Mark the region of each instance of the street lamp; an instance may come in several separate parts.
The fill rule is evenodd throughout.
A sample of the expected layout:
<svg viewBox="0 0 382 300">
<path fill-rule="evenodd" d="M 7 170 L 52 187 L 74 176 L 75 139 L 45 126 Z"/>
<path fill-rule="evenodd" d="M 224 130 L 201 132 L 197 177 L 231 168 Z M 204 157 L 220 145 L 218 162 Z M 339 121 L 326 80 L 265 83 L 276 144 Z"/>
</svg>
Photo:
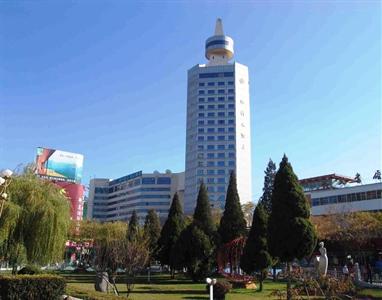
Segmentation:
<svg viewBox="0 0 382 300">
<path fill-rule="evenodd" d="M 8 195 L 6 192 L 7 188 L 9 185 L 11 180 L 10 180 L 13 173 L 11 170 L 7 169 L 0 171 L 0 198 L 1 202 L 0 211 L 0 217 L 1 217 L 4 205 L 5 202 L 8 196 Z"/>
<path fill-rule="evenodd" d="M 213 300 L 213 285 L 215 285 L 217 281 L 216 279 L 206 278 L 206 283 L 209 285 L 210 289 L 210 300 Z"/>
</svg>

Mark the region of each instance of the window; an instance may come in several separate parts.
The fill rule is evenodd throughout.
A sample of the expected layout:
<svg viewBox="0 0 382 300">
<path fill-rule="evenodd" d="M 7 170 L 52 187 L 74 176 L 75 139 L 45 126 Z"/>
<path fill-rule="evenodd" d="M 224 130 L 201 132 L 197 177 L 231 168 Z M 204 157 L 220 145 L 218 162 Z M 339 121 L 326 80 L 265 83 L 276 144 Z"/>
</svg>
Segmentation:
<svg viewBox="0 0 382 300">
<path fill-rule="evenodd" d="M 198 141 L 204 141 L 204 136 L 198 136 Z"/>
<path fill-rule="evenodd" d="M 214 150 L 215 146 L 214 148 L 214 145 L 207 145 L 207 150 Z"/>
<path fill-rule="evenodd" d="M 220 150 L 224 150 L 225 148 L 225 146 L 223 145 L 217 145 L 217 149 Z"/>
<path fill-rule="evenodd" d="M 220 133 L 224 133 L 225 132 L 225 128 L 218 128 L 218 132 Z"/>
<path fill-rule="evenodd" d="M 210 112 L 206 115 L 209 117 L 215 117 L 215 113 L 211 112 Z"/>
<path fill-rule="evenodd" d="M 218 178 L 217 182 L 221 184 L 224 184 L 225 182 L 225 178 Z"/>
<path fill-rule="evenodd" d="M 203 162 L 202 161 L 198 161 L 198 167 L 203 167 Z"/>
<path fill-rule="evenodd" d="M 229 123 L 230 125 L 235 123 L 236 122 L 232 119 L 229 119 L 228 121 L 228 125 Z"/>
<path fill-rule="evenodd" d="M 214 170 L 209 169 L 208 171 L 207 169 L 207 175 L 214 175 L 215 171 L 214 173 Z"/>
<path fill-rule="evenodd" d="M 221 135 L 217 137 L 219 141 L 224 141 L 225 140 L 225 136 L 223 135 Z"/>
<path fill-rule="evenodd" d="M 209 125 L 214 125 L 215 123 L 215 121 L 213 120 L 208 120 L 207 123 Z"/>
<path fill-rule="evenodd" d="M 209 159 L 213 159 L 214 157 L 214 153 L 207 153 L 207 158 Z"/>
<path fill-rule="evenodd" d="M 218 161 L 217 164 L 217 166 L 221 167 L 225 166 L 225 162 L 223 161 Z"/>
<path fill-rule="evenodd" d="M 142 184 L 155 184 L 155 177 L 145 177 L 143 178 L 142 179 Z"/>
<path fill-rule="evenodd" d="M 207 178 L 207 183 L 214 183 L 214 178 Z"/>
<path fill-rule="evenodd" d="M 377 195 L 376 191 L 368 191 L 366 194 L 366 196 L 367 200 L 374 199 L 378 198 L 375 196 L 377 196 L 376 193 Z"/>
<path fill-rule="evenodd" d="M 197 175 L 203 175 L 204 171 L 203 169 L 198 169 L 197 171 Z"/>
<path fill-rule="evenodd" d="M 218 92 L 218 94 L 224 94 L 225 92 L 225 90 L 223 89 L 219 89 Z"/>
<path fill-rule="evenodd" d="M 218 117 L 225 117 L 225 112 L 218 112 Z"/>
<path fill-rule="evenodd" d="M 225 192 L 225 187 L 223 186 L 218 186 L 217 189 L 218 192 Z"/>
<path fill-rule="evenodd" d="M 204 133 L 204 128 L 199 128 L 198 131 L 198 133 Z"/>
<path fill-rule="evenodd" d="M 214 140 L 214 136 L 207 136 L 207 140 L 209 141 L 213 141 Z"/>
<path fill-rule="evenodd" d="M 234 73 L 232 72 L 226 72 L 222 73 L 203 73 L 199 74 L 199 78 L 209 78 L 226 77 L 233 77 L 234 75 Z M 212 41 L 209 43 L 226 43 L 226 41 L 223 41 L 220 40 L 216 41 Z M 210 45 L 206 45 L 207 47 Z"/>
<path fill-rule="evenodd" d="M 235 161 L 229 161 L 228 164 L 228 166 L 235 166 Z"/>
<path fill-rule="evenodd" d="M 205 106 L 203 105 L 199 105 L 198 108 L 200 110 L 204 110 Z"/>
<path fill-rule="evenodd" d="M 228 132 L 235 132 L 235 129 L 233 127 L 229 127 L 228 130 Z"/>
<path fill-rule="evenodd" d="M 235 153 L 231 152 L 228 154 L 229 159 L 230 158 L 235 158 Z"/>
<path fill-rule="evenodd" d="M 232 94 L 233 92 L 234 94 L 234 89 L 228 89 L 228 93 Z"/>
<path fill-rule="evenodd" d="M 235 149 L 235 145 L 233 144 L 229 144 L 228 147 L 228 149 L 232 150 L 230 149 Z"/>
<path fill-rule="evenodd" d="M 205 98 L 198 98 L 198 102 L 201 103 L 205 102 Z"/>
<path fill-rule="evenodd" d="M 157 184 L 171 184 L 171 178 L 169 177 L 158 177 L 157 182 Z"/>
<path fill-rule="evenodd" d="M 228 138 L 228 140 L 235 140 L 235 137 L 233 135 L 229 135 Z"/>
<path fill-rule="evenodd" d="M 203 90 L 199 90 L 199 95 L 204 95 L 205 93 L 205 91 Z"/>
<path fill-rule="evenodd" d="M 207 167 L 213 167 L 214 165 L 214 161 L 208 161 L 207 163 Z"/>
<path fill-rule="evenodd" d="M 208 109 L 215 109 L 215 105 L 208 105 Z"/>
<path fill-rule="evenodd" d="M 214 133 L 215 132 L 215 128 L 208 128 L 207 131 L 209 133 Z"/>
<path fill-rule="evenodd" d="M 202 145 L 198 145 L 198 150 L 204 150 L 204 146 Z"/>
<path fill-rule="evenodd" d="M 228 96 L 228 100 L 230 101 L 234 101 L 234 96 Z"/>
<path fill-rule="evenodd" d="M 223 169 L 218 169 L 217 172 L 218 175 L 224 175 L 225 174 L 225 170 Z"/>
<path fill-rule="evenodd" d="M 211 95 L 211 94 L 215 94 L 215 90 L 208 90 L 208 94 Z"/>
<path fill-rule="evenodd" d="M 204 113 L 200 113 L 199 112 L 198 117 L 204 117 L 206 115 Z"/>
<path fill-rule="evenodd" d="M 203 159 L 204 156 L 203 153 L 198 153 L 197 156 L 198 159 Z"/>
<path fill-rule="evenodd" d="M 204 125 L 204 120 L 199 120 L 198 123 L 198 125 Z"/>
<path fill-rule="evenodd" d="M 215 86 L 215 82 L 208 82 L 208 86 Z"/>
<path fill-rule="evenodd" d="M 220 125 L 224 125 L 225 124 L 225 120 L 218 120 L 218 124 Z"/>
<path fill-rule="evenodd" d="M 218 86 L 224 86 L 225 84 L 225 82 L 218 82 Z"/>
<path fill-rule="evenodd" d="M 208 102 L 214 102 L 215 100 L 215 98 L 213 97 L 208 97 Z"/>
<path fill-rule="evenodd" d="M 204 82 L 199 82 L 199 87 L 202 87 L 206 84 Z"/>
<path fill-rule="evenodd" d="M 235 105 L 233 104 L 228 104 L 228 108 L 230 109 L 234 109 L 235 107 Z"/>
<path fill-rule="evenodd" d="M 224 102 L 225 100 L 225 98 L 223 97 L 218 97 L 218 101 L 220 102 Z"/>
<path fill-rule="evenodd" d="M 218 107 L 218 109 L 225 109 L 225 105 L 223 104 L 219 104 Z"/>
<path fill-rule="evenodd" d="M 235 113 L 231 111 L 232 112 L 228 112 L 228 116 L 230 117 L 235 116 Z"/>
<path fill-rule="evenodd" d="M 225 157 L 225 153 L 219 152 L 221 153 L 218 153 L 217 157 L 220 158 L 224 158 Z"/>
<path fill-rule="evenodd" d="M 228 81 L 228 85 L 233 85 L 235 83 L 232 81 Z"/>
<path fill-rule="evenodd" d="M 213 186 L 208 186 L 207 188 L 208 192 L 214 192 L 215 191 Z"/>
<path fill-rule="evenodd" d="M 319 206 L 320 204 L 319 198 L 316 198 L 312 199 L 312 206 Z"/>
</svg>

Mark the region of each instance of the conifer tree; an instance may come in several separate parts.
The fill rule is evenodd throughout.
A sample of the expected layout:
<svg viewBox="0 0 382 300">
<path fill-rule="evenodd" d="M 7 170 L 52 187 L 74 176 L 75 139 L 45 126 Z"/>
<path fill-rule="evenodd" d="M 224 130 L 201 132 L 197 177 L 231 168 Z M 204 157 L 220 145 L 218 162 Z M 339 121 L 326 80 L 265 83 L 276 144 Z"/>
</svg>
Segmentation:
<svg viewBox="0 0 382 300">
<path fill-rule="evenodd" d="M 250 274 L 258 270 L 260 271 L 260 276 L 259 280 L 260 284 L 259 291 L 262 291 L 263 285 L 263 281 L 266 277 L 267 272 L 267 268 L 272 264 L 272 258 L 268 251 L 268 244 L 267 240 L 268 232 L 268 215 L 263 205 L 264 204 L 259 203 L 256 208 L 253 217 L 252 225 L 246 242 L 240 262 L 241 269 L 248 274 Z"/>
<path fill-rule="evenodd" d="M 193 223 L 198 226 L 202 230 L 203 230 L 206 235 L 211 237 L 215 236 L 216 232 L 216 228 L 213 221 L 212 217 L 211 208 L 208 196 L 207 189 L 203 181 L 200 185 L 196 206 L 193 217 Z"/>
<path fill-rule="evenodd" d="M 172 277 L 174 276 L 174 272 L 175 262 L 176 257 L 173 256 L 176 243 L 182 231 L 185 227 L 185 222 L 182 207 L 180 203 L 179 198 L 176 192 L 173 197 L 172 203 L 169 212 L 168 217 L 163 226 L 161 232 L 158 242 L 158 257 L 163 265 L 169 265 L 171 269 Z"/>
<path fill-rule="evenodd" d="M 310 206 L 305 196 L 302 188 L 285 154 L 275 177 L 273 194 L 272 195 L 272 210 L 269 221 L 269 247 L 271 255 L 278 258 L 282 261 L 287 263 L 288 278 L 287 291 L 287 300 L 291 299 L 289 264 L 295 258 L 300 259 L 311 254 L 315 247 L 317 242 L 317 237 L 315 229 L 310 220 Z"/>
<path fill-rule="evenodd" d="M 276 165 L 270 158 L 266 169 L 264 172 L 265 174 L 264 180 L 263 193 L 261 197 L 259 202 L 262 203 L 267 213 L 270 214 L 271 212 L 272 196 L 274 181 L 275 176 L 276 172 Z"/>
<path fill-rule="evenodd" d="M 241 236 L 246 236 L 246 223 L 243 212 L 241 208 L 239 196 L 237 189 L 236 177 L 234 173 L 235 172 L 231 172 L 230 179 L 228 187 L 226 196 L 225 207 L 223 215 L 220 221 L 219 231 L 220 241 L 224 244 L 229 242 Z"/>
<path fill-rule="evenodd" d="M 136 211 L 134 210 L 131 216 L 128 227 L 127 234 L 127 239 L 130 241 L 132 241 L 136 239 L 138 234 L 139 228 L 139 223 Z"/>
<path fill-rule="evenodd" d="M 157 252 L 157 246 L 161 231 L 160 221 L 158 216 L 154 209 L 150 209 L 147 214 L 145 219 L 144 228 L 144 234 L 146 239 L 148 239 L 150 254 L 151 259 L 152 259 L 156 258 Z"/>
</svg>

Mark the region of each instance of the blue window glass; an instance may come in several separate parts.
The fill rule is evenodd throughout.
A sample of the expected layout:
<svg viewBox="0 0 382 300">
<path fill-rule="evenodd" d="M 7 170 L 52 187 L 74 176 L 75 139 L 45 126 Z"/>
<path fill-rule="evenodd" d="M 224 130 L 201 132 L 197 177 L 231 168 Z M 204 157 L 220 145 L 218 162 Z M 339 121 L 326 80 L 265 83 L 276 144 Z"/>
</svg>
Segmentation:
<svg viewBox="0 0 382 300">
<path fill-rule="evenodd" d="M 219 89 L 218 92 L 218 94 L 224 94 L 225 92 L 225 90 L 223 89 Z"/>
<path fill-rule="evenodd" d="M 214 187 L 212 186 L 208 186 L 207 188 L 208 192 L 212 192 L 211 193 L 215 191 Z"/>
<path fill-rule="evenodd" d="M 199 82 L 199 87 L 202 87 L 206 84 L 204 82 Z"/>
<path fill-rule="evenodd" d="M 234 101 L 234 96 L 228 96 L 228 100 L 230 101 Z"/>
<path fill-rule="evenodd" d="M 207 164 L 208 167 L 213 167 L 214 165 L 214 161 L 208 161 Z"/>
<path fill-rule="evenodd" d="M 205 98 L 198 98 L 198 102 L 201 103 L 205 102 Z"/>
<path fill-rule="evenodd" d="M 229 104 L 228 107 L 230 109 L 234 109 L 235 107 L 235 105 L 233 104 Z"/>
<path fill-rule="evenodd" d="M 224 175 L 225 174 L 225 170 L 223 169 L 218 169 L 217 172 L 218 175 Z"/>
<path fill-rule="evenodd" d="M 218 117 L 225 117 L 225 112 L 218 112 Z"/>
<path fill-rule="evenodd" d="M 218 101 L 220 102 L 224 102 L 225 100 L 225 98 L 223 97 L 218 97 Z"/>
<path fill-rule="evenodd" d="M 218 192 L 225 192 L 225 186 L 218 186 L 217 189 Z"/>
<path fill-rule="evenodd" d="M 204 125 L 204 120 L 199 120 L 198 123 L 198 125 Z"/>
<path fill-rule="evenodd" d="M 204 136 L 198 136 L 198 141 L 204 141 Z"/>
<path fill-rule="evenodd" d="M 214 153 L 207 153 L 207 158 L 212 159 L 214 158 Z"/>
<path fill-rule="evenodd" d="M 236 138 L 232 135 L 229 135 L 228 138 L 228 140 L 233 140 Z"/>
<path fill-rule="evenodd" d="M 215 109 L 215 105 L 208 105 L 208 109 Z"/>
<path fill-rule="evenodd" d="M 206 115 L 204 113 L 200 113 L 199 112 L 198 117 L 204 117 Z"/>
<path fill-rule="evenodd" d="M 224 40 L 213 40 L 206 44 L 206 48 L 207 48 L 214 45 L 228 45 L 229 43 L 228 41 Z"/>
<path fill-rule="evenodd" d="M 218 198 L 218 201 L 222 202 L 225 201 L 225 196 L 224 195 L 220 195 Z"/>
<path fill-rule="evenodd" d="M 217 164 L 219 167 L 225 166 L 225 162 L 223 161 L 218 161 Z"/>
<path fill-rule="evenodd" d="M 232 72 L 224 72 L 224 77 L 233 77 L 234 75 L 234 73 Z"/>
<path fill-rule="evenodd" d="M 232 112 L 228 112 L 228 116 L 231 116 L 229 117 L 234 116 L 235 116 L 235 113 L 231 111 Z"/>
<path fill-rule="evenodd" d="M 228 149 L 232 150 L 230 149 L 235 149 L 235 145 L 233 144 L 229 144 L 228 147 Z"/>
<path fill-rule="evenodd" d="M 213 145 L 207 145 L 207 150 L 214 150 L 215 148 L 215 146 Z"/>
<path fill-rule="evenodd" d="M 218 145 L 217 148 L 219 150 L 224 150 L 225 149 L 225 145 Z"/>
<path fill-rule="evenodd" d="M 215 86 L 215 82 L 208 82 L 208 86 Z"/>
<path fill-rule="evenodd" d="M 230 158 L 235 158 L 235 153 L 231 152 L 228 154 L 229 159 Z"/>
<path fill-rule="evenodd" d="M 215 123 L 215 121 L 213 120 L 208 120 L 207 123 L 209 125 L 214 125 Z"/>
<path fill-rule="evenodd" d="M 228 93 L 232 94 L 233 92 L 234 94 L 234 89 L 228 89 Z"/>
<path fill-rule="evenodd" d="M 208 94 L 215 94 L 215 90 L 208 90 Z"/>
<path fill-rule="evenodd" d="M 218 136 L 218 140 L 220 141 L 224 141 L 225 140 L 225 136 L 223 134 L 222 136 Z"/>
<path fill-rule="evenodd" d="M 319 198 L 316 198 L 312 199 L 312 206 L 319 206 L 320 204 Z"/>
<path fill-rule="evenodd" d="M 229 127 L 228 130 L 228 132 L 235 132 L 235 129 L 233 127 Z"/>
<path fill-rule="evenodd" d="M 225 181 L 225 178 L 218 178 L 217 182 L 219 183 L 223 183 L 224 185 Z"/>
<path fill-rule="evenodd" d="M 145 177 L 143 178 L 142 179 L 142 184 L 155 184 L 155 177 Z"/>
<path fill-rule="evenodd" d="M 197 171 L 197 175 L 203 175 L 204 174 L 204 170 L 202 169 L 198 169 Z"/>
<path fill-rule="evenodd" d="M 228 81 L 228 85 L 233 85 L 235 83 L 232 81 Z"/>
<path fill-rule="evenodd" d="M 207 178 L 207 183 L 214 183 L 214 178 Z"/>
<path fill-rule="evenodd" d="M 214 133 L 215 132 L 215 128 L 208 128 L 207 131 L 209 133 Z"/>
<path fill-rule="evenodd" d="M 214 112 L 210 112 L 206 115 L 209 117 L 215 117 L 215 113 Z"/>
<path fill-rule="evenodd" d="M 225 128 L 218 128 L 218 132 L 220 133 L 224 133 L 225 132 Z"/>
<path fill-rule="evenodd" d="M 225 82 L 218 82 L 218 86 L 224 86 L 225 84 Z"/>
<path fill-rule="evenodd" d="M 213 97 L 208 97 L 208 102 L 214 102 L 215 100 L 215 98 Z"/>
<path fill-rule="evenodd" d="M 199 90 L 199 95 L 204 95 L 205 93 L 205 91 L 203 90 Z"/>
<path fill-rule="evenodd" d="M 200 110 L 204 110 L 205 106 L 203 105 L 199 105 L 198 108 Z"/>
<path fill-rule="evenodd" d="M 226 72 L 222 73 L 203 73 L 199 74 L 199 78 L 209 78 L 226 77 L 233 77 L 234 75 L 234 73 L 232 72 Z M 220 43 L 224 44 L 227 42 L 225 41 L 220 40 L 218 41 L 212 41 L 209 43 Z M 206 46 L 208 47 L 208 43 Z"/>
<path fill-rule="evenodd" d="M 228 122 L 228 124 L 233 124 L 236 122 L 232 119 L 229 119 Z"/>
<path fill-rule="evenodd" d="M 219 104 L 218 107 L 218 109 L 225 109 L 225 105 L 223 104 Z"/>
<path fill-rule="evenodd" d="M 204 133 L 204 128 L 199 128 L 198 131 L 198 133 Z"/>
<path fill-rule="evenodd" d="M 220 153 L 222 152 L 218 153 L 217 157 L 220 158 L 224 158 L 225 157 L 225 153 Z"/>
<path fill-rule="evenodd" d="M 215 171 L 210 169 L 208 170 L 207 171 L 207 175 L 214 175 Z"/>
<path fill-rule="evenodd" d="M 158 177 L 157 180 L 157 184 L 171 184 L 171 178 L 169 177 Z"/>
<path fill-rule="evenodd" d="M 204 150 L 204 146 L 202 145 L 198 145 L 198 150 Z"/>
<path fill-rule="evenodd" d="M 235 166 L 235 161 L 229 161 L 228 164 L 228 166 Z"/>
<path fill-rule="evenodd" d="M 209 141 L 213 141 L 214 140 L 214 136 L 207 136 L 207 140 Z"/>
</svg>

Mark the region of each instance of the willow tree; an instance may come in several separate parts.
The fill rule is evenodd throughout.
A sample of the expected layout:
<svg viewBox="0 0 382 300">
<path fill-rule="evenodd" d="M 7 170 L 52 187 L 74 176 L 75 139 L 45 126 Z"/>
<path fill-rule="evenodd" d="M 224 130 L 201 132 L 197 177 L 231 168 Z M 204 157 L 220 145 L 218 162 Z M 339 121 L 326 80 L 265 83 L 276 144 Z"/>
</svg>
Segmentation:
<svg viewBox="0 0 382 300">
<path fill-rule="evenodd" d="M 37 178 L 34 173 L 33 167 L 30 166 L 25 169 L 23 173 L 13 177 L 8 189 L 9 199 L 5 205 L 3 214 L 0 220 L 0 242 L 1 250 L 5 259 L 13 265 L 14 272 L 23 257 L 29 263 L 44 265 L 53 262 L 62 261 L 64 250 L 70 224 L 70 204 L 62 189 L 50 182 Z"/>
</svg>

